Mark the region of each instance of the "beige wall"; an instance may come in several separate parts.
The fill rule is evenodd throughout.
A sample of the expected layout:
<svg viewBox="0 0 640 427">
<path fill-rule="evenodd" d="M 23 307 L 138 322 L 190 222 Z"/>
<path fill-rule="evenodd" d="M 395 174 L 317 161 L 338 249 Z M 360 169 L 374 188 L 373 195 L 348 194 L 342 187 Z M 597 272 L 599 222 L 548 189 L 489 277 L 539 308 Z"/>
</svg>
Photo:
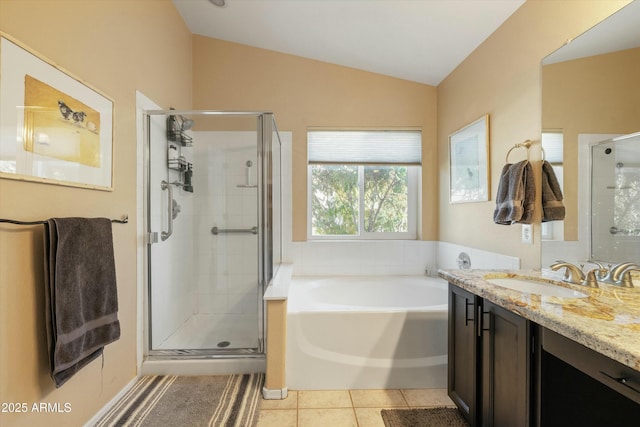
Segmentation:
<svg viewBox="0 0 640 427">
<path fill-rule="evenodd" d="M 58 216 L 103 216 L 117 218 L 128 213 L 130 224 L 113 226 L 119 302 L 119 316 L 122 330 L 121 339 L 105 348 L 103 369 L 101 359 L 94 361 L 59 389 L 55 389 L 48 373 L 42 282 L 42 226 L 29 227 L 0 224 L 0 402 L 50 403 L 71 404 L 71 412 L 56 414 L 35 413 L 17 414 L 0 413 L 0 426 L 80 426 L 89 419 L 136 375 L 136 119 L 135 90 L 140 90 L 162 106 L 191 107 L 192 72 L 191 35 L 170 0 L 105 1 L 101 0 L 0 0 L 0 30 L 43 55 L 112 98 L 115 106 L 114 123 L 114 191 L 110 192 L 0 179 L 0 216 L 28 221 Z"/>
<path fill-rule="evenodd" d="M 529 0 L 519 9 L 438 86 L 438 149 L 439 171 L 439 240 L 520 257 L 524 268 L 540 268 L 539 216 L 534 229 L 534 245 L 521 244 L 521 225 L 504 226 L 493 224 L 493 213 L 500 172 L 504 164 L 507 151 L 515 144 L 529 139 L 536 142 L 531 155 L 539 159 L 539 145 L 541 130 L 541 60 L 568 40 L 577 36 L 629 2 L 627 1 L 551 1 Z M 485 114 L 490 114 L 491 202 L 449 205 L 448 135 Z M 514 151 L 510 160 L 521 160 Z"/>
<path fill-rule="evenodd" d="M 263 110 L 274 112 L 280 130 L 293 131 L 293 240 L 304 241 L 307 235 L 306 162 L 306 132 L 309 127 L 362 128 L 381 127 L 410 127 L 422 129 L 423 145 L 422 239 L 434 240 L 437 236 L 436 88 L 431 86 L 247 46 L 198 36 L 194 36 L 194 107 L 201 109 Z"/>
<path fill-rule="evenodd" d="M 42 233 L 40 227 L 0 226 L 0 402 L 47 402 L 72 403 L 71 414 L 0 414 L 1 426 L 81 425 L 135 376 L 136 324 L 136 157 L 135 92 L 137 88 L 164 107 L 190 108 L 193 82 L 193 108 L 273 110 L 281 129 L 293 131 L 294 216 L 293 233 L 295 241 L 306 239 L 306 128 L 313 126 L 338 127 L 420 127 L 423 131 L 423 238 L 441 240 L 523 257 L 525 267 L 539 263 L 539 245 L 521 246 L 519 227 L 496 226 L 492 222 L 493 202 L 460 205 L 448 205 L 448 134 L 487 113 L 491 115 L 491 143 L 492 191 L 495 195 L 498 175 L 509 146 L 526 139 L 540 140 L 540 59 L 623 5 L 626 1 L 563 2 L 529 1 L 437 88 L 245 46 L 190 35 L 169 0 L 104 1 L 100 0 L 0 0 L 0 29 L 109 95 L 115 102 L 114 146 L 114 192 L 106 192 L 0 179 L 0 216 L 26 220 L 60 216 L 130 216 L 131 224 L 114 226 L 114 231 L 122 339 L 106 348 L 103 369 L 97 360 L 56 391 L 47 373 L 42 294 Z"/>
<path fill-rule="evenodd" d="M 267 329 L 268 333 L 266 363 L 265 382 L 264 387 L 270 391 L 282 390 L 287 387 L 286 376 L 286 356 L 287 300 L 269 300 L 267 303 Z"/>
<path fill-rule="evenodd" d="M 627 50 L 544 66 L 542 77 L 542 123 L 543 129 L 563 130 L 564 139 L 564 186 L 565 202 L 567 213 L 564 225 L 565 240 L 578 240 L 578 135 L 582 133 L 607 134 L 626 134 L 637 132 L 639 128 L 638 117 L 640 117 L 640 86 L 637 79 L 640 74 L 640 48 Z"/>
</svg>

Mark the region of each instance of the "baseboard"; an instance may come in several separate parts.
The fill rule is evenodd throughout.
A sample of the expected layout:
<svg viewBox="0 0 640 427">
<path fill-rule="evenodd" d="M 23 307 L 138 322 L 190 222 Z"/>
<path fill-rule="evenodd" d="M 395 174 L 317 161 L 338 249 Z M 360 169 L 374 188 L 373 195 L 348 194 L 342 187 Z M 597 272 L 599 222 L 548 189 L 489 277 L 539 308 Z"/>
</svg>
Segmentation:
<svg viewBox="0 0 640 427">
<path fill-rule="evenodd" d="M 122 389 L 105 405 L 89 420 L 85 423 L 84 427 L 91 427 L 95 425 L 118 401 L 121 398 L 132 388 L 139 378 L 136 376 Z"/>
<path fill-rule="evenodd" d="M 288 388 L 286 387 L 282 389 L 268 389 L 264 386 L 262 391 L 263 399 L 268 400 L 281 400 L 286 398 L 288 394 Z"/>
</svg>

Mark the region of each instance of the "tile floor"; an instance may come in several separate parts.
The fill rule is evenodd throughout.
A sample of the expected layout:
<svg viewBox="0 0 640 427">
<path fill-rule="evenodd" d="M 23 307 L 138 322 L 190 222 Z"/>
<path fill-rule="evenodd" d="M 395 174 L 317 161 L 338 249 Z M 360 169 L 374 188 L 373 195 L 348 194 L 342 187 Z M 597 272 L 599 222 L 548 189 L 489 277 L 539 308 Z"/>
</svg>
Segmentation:
<svg viewBox="0 0 640 427">
<path fill-rule="evenodd" d="M 446 389 L 403 389 L 401 390 L 344 390 L 322 391 L 289 391 L 287 399 L 281 400 L 262 400 L 258 423 L 259 427 L 385 427 L 380 414 L 382 409 L 399 408 L 416 408 L 440 406 L 456 407 L 447 395 Z"/>
</svg>

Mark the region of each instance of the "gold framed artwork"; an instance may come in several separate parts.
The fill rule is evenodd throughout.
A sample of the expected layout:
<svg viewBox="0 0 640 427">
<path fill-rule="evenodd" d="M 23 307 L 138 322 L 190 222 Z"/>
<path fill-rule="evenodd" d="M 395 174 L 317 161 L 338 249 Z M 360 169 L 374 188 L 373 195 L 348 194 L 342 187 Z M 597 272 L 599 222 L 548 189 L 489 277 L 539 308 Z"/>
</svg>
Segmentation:
<svg viewBox="0 0 640 427">
<path fill-rule="evenodd" d="M 486 115 L 453 133 L 449 137 L 450 177 L 450 203 L 480 202 L 489 200 L 489 179 L 490 175 L 489 164 L 489 115 Z"/>
<path fill-rule="evenodd" d="M 104 190 L 113 190 L 113 101 L 103 94 L 16 41 L 0 32 L 0 178 L 6 178 Z"/>
</svg>

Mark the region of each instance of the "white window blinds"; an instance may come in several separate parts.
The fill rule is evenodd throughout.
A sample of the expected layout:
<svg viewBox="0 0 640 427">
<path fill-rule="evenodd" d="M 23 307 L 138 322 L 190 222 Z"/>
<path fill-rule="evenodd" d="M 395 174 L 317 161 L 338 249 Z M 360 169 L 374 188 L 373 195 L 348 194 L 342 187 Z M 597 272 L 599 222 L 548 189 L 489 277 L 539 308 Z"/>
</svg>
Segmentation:
<svg viewBox="0 0 640 427">
<path fill-rule="evenodd" d="M 547 132 L 543 131 L 542 134 L 541 144 L 544 151 L 544 160 L 546 160 L 552 164 L 563 164 L 563 132 Z"/>
<path fill-rule="evenodd" d="M 421 131 L 326 131 L 308 131 L 308 164 L 382 164 L 421 165 Z"/>
</svg>

